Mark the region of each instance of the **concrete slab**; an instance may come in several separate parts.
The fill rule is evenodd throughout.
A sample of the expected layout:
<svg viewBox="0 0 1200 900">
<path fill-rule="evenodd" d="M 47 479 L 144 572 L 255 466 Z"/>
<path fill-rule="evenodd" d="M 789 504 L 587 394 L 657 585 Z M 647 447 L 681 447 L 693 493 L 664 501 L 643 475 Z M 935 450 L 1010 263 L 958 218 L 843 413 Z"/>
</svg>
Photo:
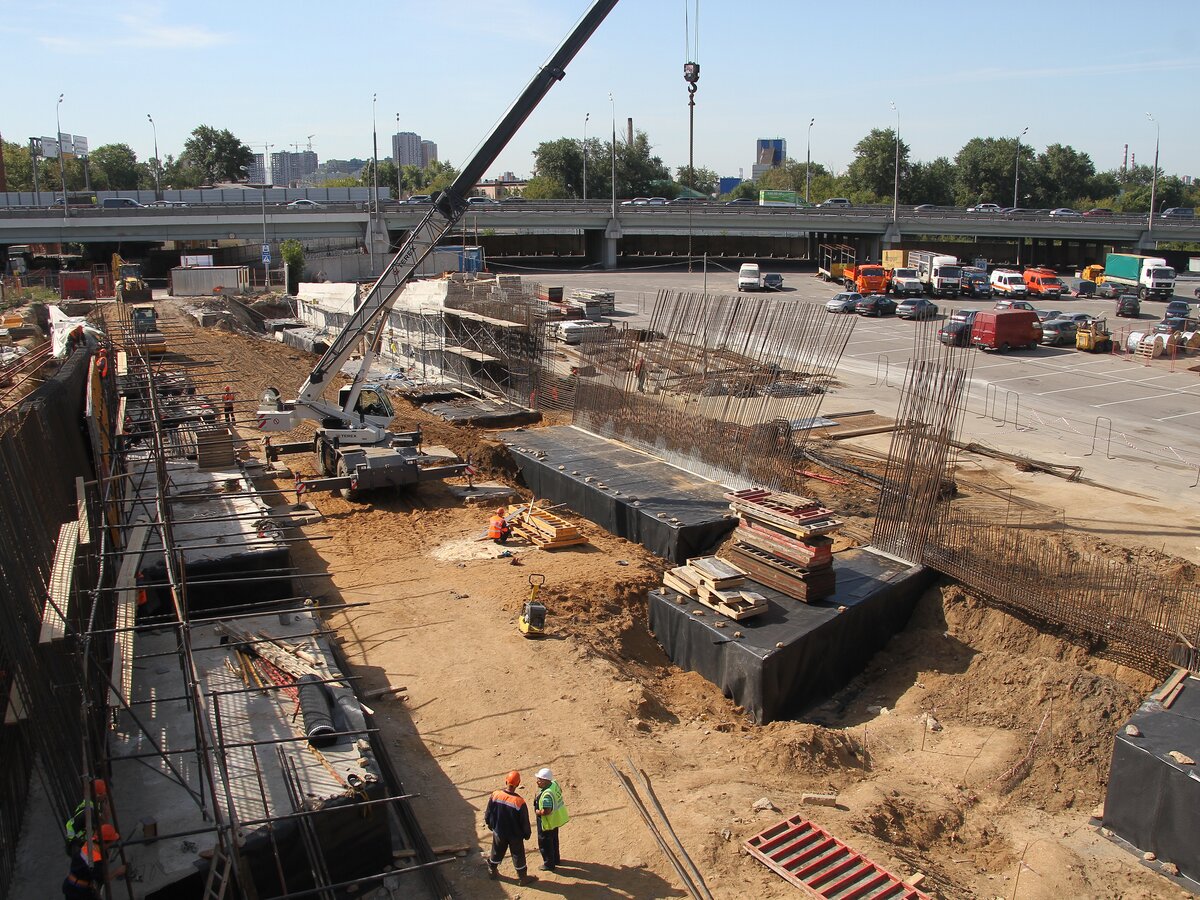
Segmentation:
<svg viewBox="0 0 1200 900">
<path fill-rule="evenodd" d="M 476 482 L 472 488 L 464 484 L 446 484 L 450 492 L 455 498 L 468 505 L 484 504 L 488 505 L 501 504 L 518 495 L 516 489 L 497 482 Z"/>
</svg>

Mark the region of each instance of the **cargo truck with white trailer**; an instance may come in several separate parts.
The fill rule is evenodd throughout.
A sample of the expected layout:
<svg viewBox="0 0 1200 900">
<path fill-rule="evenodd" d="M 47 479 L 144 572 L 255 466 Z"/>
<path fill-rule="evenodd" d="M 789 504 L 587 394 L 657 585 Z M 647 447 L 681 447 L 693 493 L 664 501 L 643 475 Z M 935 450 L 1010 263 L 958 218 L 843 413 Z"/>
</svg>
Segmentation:
<svg viewBox="0 0 1200 900">
<path fill-rule="evenodd" d="M 960 292 L 962 268 L 956 257 L 927 251 L 914 250 L 908 252 L 908 265 L 916 270 L 926 292 L 934 296 L 957 297 Z"/>
</svg>

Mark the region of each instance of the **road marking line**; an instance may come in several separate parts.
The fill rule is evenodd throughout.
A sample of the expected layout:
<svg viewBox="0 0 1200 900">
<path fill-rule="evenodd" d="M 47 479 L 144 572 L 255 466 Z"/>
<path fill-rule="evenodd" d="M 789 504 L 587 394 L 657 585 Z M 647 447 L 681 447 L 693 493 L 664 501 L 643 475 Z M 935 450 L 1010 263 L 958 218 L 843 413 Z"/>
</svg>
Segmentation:
<svg viewBox="0 0 1200 900">
<path fill-rule="evenodd" d="M 1088 389 L 1123 384 L 1123 382 L 1111 382 L 1100 384 L 1092 384 L 1062 389 L 1058 389 L 1035 393 L 1032 396 L 1045 396 L 1047 395 Z"/>
<path fill-rule="evenodd" d="M 1112 405 L 1117 405 L 1132 402 L 1141 402 L 1147 400 L 1162 399 L 1163 395 L 1159 394 L 1138 398 L 1134 398 L 1126 400 L 1112 401 L 1100 404 L 1093 404 L 1091 408 L 1100 408 Z"/>
<path fill-rule="evenodd" d="M 1200 415 L 1200 410 L 1174 415 L 1155 419 L 1152 421 L 1161 422 L 1173 419 L 1195 415 Z"/>
</svg>

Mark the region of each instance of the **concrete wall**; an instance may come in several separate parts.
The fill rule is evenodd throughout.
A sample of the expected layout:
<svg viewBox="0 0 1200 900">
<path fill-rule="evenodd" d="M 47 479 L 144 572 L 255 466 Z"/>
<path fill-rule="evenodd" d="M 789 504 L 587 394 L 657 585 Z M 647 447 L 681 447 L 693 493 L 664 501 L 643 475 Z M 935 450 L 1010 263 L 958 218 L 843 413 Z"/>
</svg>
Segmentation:
<svg viewBox="0 0 1200 900">
<path fill-rule="evenodd" d="M 367 202 L 371 199 L 371 189 L 366 187 L 344 188 L 281 188 L 267 188 L 266 201 L 268 205 L 305 198 L 324 203 Z M 253 188 L 162 190 L 162 199 L 198 205 L 224 203 L 261 205 L 263 199 L 261 190 Z M 30 192 L 0 192 L 0 207 L 49 206 L 61 192 L 56 193 L 49 185 L 38 193 Z M 158 199 L 152 190 L 104 191 L 94 190 L 88 194 L 98 202 L 107 197 L 130 197 L 144 204 Z M 377 193 L 380 200 L 390 199 L 391 191 L 382 185 Z M 74 205 L 83 192 L 71 191 Z"/>
<path fill-rule="evenodd" d="M 170 295 L 175 296 L 207 296 L 216 293 L 247 293 L 250 288 L 249 268 L 244 266 L 212 267 L 177 267 L 172 269 L 170 275 Z"/>
</svg>

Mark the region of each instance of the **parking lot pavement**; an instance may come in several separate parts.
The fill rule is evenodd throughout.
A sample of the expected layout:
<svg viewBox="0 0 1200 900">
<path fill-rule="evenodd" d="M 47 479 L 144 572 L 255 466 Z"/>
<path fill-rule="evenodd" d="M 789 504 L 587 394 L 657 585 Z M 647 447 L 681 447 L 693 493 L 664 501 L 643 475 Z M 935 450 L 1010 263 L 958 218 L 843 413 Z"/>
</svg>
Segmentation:
<svg viewBox="0 0 1200 900">
<path fill-rule="evenodd" d="M 973 367 L 963 428 L 966 440 L 986 438 L 990 443 L 1073 459 L 1087 459 L 1091 469 L 1112 468 L 1115 479 L 1149 480 L 1169 473 L 1180 489 L 1190 487 L 1200 473 L 1200 373 L 1187 370 L 1200 356 L 1150 362 L 1114 355 L 1081 353 L 1071 347 L 1042 347 L 1002 354 L 971 350 Z M 868 402 L 882 414 L 895 414 L 907 364 L 914 352 L 914 329 L 938 329 L 953 309 L 990 309 L 995 301 L 938 298 L 939 318 L 923 321 L 858 317 L 838 369 L 839 386 L 824 407 L 834 409 L 839 394 Z M 566 287 L 600 287 L 617 290 L 618 320 L 634 325 L 647 323 L 659 290 L 703 290 L 704 274 L 649 269 L 640 271 L 564 273 L 529 276 L 534 280 Z M 1105 316 L 1115 336 L 1148 329 L 1161 317 L 1163 302 L 1147 301 L 1140 320 L 1115 319 L 1113 301 L 1072 296 L 1044 304 L 1054 309 Z M 771 295 L 785 302 L 823 304 L 840 289 L 810 274 L 784 272 L 785 291 Z M 736 295 L 736 262 L 727 271 L 709 270 L 706 290 Z M 1097 442 L 1106 448 L 1103 461 L 1092 446 Z"/>
</svg>

